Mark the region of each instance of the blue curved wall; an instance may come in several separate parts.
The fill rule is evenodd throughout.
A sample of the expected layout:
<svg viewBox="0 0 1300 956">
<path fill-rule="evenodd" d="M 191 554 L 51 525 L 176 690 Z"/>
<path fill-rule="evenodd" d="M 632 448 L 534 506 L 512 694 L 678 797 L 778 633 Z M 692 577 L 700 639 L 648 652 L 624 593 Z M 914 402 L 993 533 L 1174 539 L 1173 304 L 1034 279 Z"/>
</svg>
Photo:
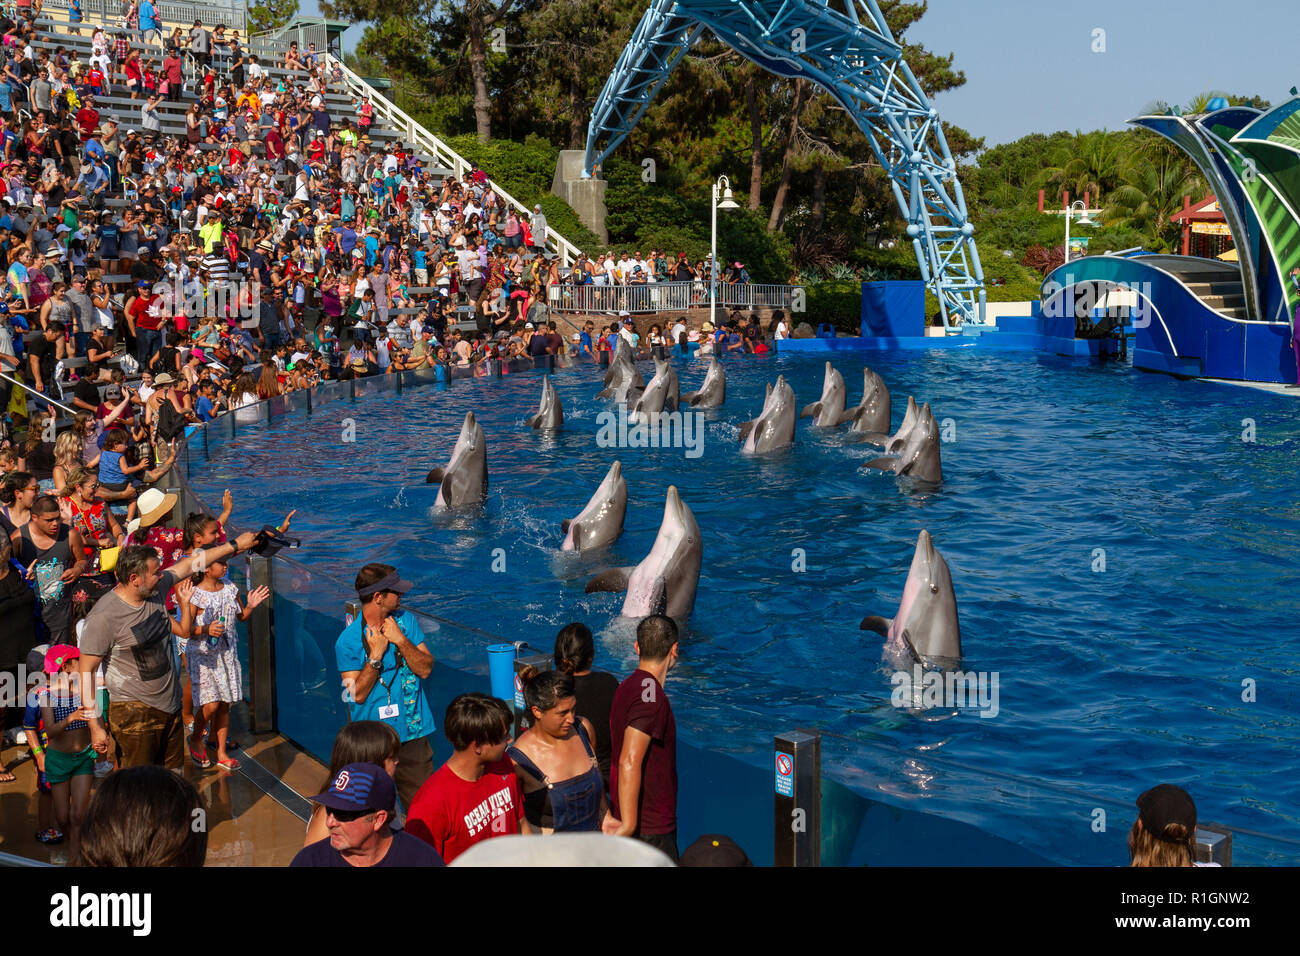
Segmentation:
<svg viewBox="0 0 1300 956">
<path fill-rule="evenodd" d="M 1067 288 L 1085 282 L 1123 283 L 1142 292 L 1152 308 L 1149 324 L 1135 329 L 1134 367 L 1180 375 L 1290 384 L 1296 382 L 1296 369 L 1288 325 L 1228 319 L 1208 307 L 1173 275 L 1139 257 L 1096 256 L 1073 260 L 1053 271 L 1044 282 L 1045 287 L 1054 282 Z"/>
</svg>

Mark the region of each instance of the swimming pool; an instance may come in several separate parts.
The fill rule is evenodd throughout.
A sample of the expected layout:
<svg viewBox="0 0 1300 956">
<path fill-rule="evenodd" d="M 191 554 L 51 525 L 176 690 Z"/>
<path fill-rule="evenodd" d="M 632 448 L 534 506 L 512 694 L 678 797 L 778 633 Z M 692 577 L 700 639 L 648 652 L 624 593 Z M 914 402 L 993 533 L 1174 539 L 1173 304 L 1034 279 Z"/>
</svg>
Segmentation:
<svg viewBox="0 0 1300 956">
<path fill-rule="evenodd" d="M 1268 394 L 1023 353 L 936 351 L 832 356 L 856 403 L 865 363 L 881 374 L 893 394 L 896 426 L 908 394 L 930 403 L 946 434 L 943 487 L 924 493 L 891 476 L 858 468 L 874 451 L 800 422 L 793 448 L 758 458 L 739 455 L 738 423 L 758 415 L 765 383 L 784 373 L 802 407 L 820 395 L 824 358 L 804 355 L 729 360 L 727 405 L 707 414 L 700 457 L 679 448 L 598 448 L 600 369 L 580 367 L 554 377 L 566 416 L 564 432 L 547 438 L 525 427 L 541 391 L 538 373 L 389 392 L 274 419 L 209 443 L 211 458 L 190 480 L 208 501 L 226 487 L 238 489 L 237 522 L 258 525 L 296 507 L 301 561 L 347 580 L 369 559 L 393 562 L 418 584 L 407 603 L 460 622 L 546 649 L 562 624 L 583 619 L 598 634 L 598 666 L 627 673 L 633 625 L 618 617 L 622 595 L 583 593 L 584 582 L 607 566 L 637 564 L 654 540 L 669 483 L 693 509 L 705 540 L 699 595 L 683 639 L 683 660 L 668 684 L 684 728 L 721 749 L 769 755 L 772 733 L 813 725 L 835 734 L 825 772 L 886 802 L 961 819 L 1063 862 L 1119 863 L 1113 842 L 1089 842 L 1098 801 L 1111 801 L 1110 831 L 1122 834 L 1133 818 L 1113 815 L 1156 781 L 1180 782 L 1195 796 L 1202 818 L 1300 840 L 1300 703 L 1294 596 L 1298 585 L 1300 427 L 1293 402 Z M 965 671 L 999 675 L 997 712 L 895 709 L 880 638 L 857 627 L 864 614 L 894 615 L 920 529 L 928 529 L 951 568 L 961 613 Z M 466 409 L 475 411 L 487 435 L 492 490 L 482 514 L 432 515 L 435 487 L 422 483 L 428 468 L 446 463 Z M 560 522 L 579 511 L 616 456 L 622 462 L 630 497 L 625 534 L 605 558 L 559 554 Z M 704 366 L 679 364 L 683 391 L 699 386 Z M 1026 779 L 1053 797 L 1023 792 Z"/>
</svg>

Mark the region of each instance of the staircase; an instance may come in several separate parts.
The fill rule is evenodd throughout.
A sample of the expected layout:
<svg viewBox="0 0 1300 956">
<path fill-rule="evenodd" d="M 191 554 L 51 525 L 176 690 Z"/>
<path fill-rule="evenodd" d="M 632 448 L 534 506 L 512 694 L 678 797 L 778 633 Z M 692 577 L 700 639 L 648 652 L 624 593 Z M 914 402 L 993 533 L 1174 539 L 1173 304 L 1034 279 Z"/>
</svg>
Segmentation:
<svg viewBox="0 0 1300 956">
<path fill-rule="evenodd" d="M 332 54 L 326 54 L 327 76 L 341 75 L 341 82 L 331 81 L 325 102 L 333 120 L 354 115 L 362 98 L 369 96 L 374 110 L 374 123 L 369 133 L 373 143 L 380 148 L 387 143 L 400 143 L 412 151 L 434 181 L 449 177 L 462 178 L 471 168 L 471 163 L 401 110 Z M 97 23 L 115 24 L 118 16 L 112 0 L 96 0 L 99 6 L 113 8 L 107 15 L 87 2 L 80 35 L 70 35 L 65 0 L 50 0 L 35 25 L 50 38 L 33 43 L 33 48 L 53 51 L 60 46 L 77 50 L 81 60 L 86 63 L 91 53 L 91 32 Z M 185 135 L 184 115 L 193 99 L 199 76 L 187 61 L 186 93 L 179 102 L 164 102 L 158 107 L 163 136 Z M 179 25 L 188 30 L 196 17 L 211 26 L 230 11 L 224 6 L 213 7 L 159 3 L 167 32 Z M 143 100 L 131 101 L 123 85 L 113 87 L 113 95 L 97 99 L 100 112 L 117 114 L 123 135 L 130 129 L 142 130 L 139 108 Z M 284 45 L 272 39 L 255 43 L 249 51 L 256 54 L 266 73 L 276 80 L 303 77 L 302 73 L 281 68 Z M 546 246 L 568 267 L 580 253 L 579 248 L 549 226 Z M 530 215 L 532 211 L 495 182 L 489 179 L 494 192 L 521 214 Z M 132 48 L 158 56 L 158 49 L 133 40 Z M 125 206 L 126 199 L 110 200 L 110 206 Z M 174 20 L 188 15 L 187 24 Z M 287 185 L 292 177 L 279 177 Z M 238 6 L 242 25 L 243 8 Z"/>
</svg>

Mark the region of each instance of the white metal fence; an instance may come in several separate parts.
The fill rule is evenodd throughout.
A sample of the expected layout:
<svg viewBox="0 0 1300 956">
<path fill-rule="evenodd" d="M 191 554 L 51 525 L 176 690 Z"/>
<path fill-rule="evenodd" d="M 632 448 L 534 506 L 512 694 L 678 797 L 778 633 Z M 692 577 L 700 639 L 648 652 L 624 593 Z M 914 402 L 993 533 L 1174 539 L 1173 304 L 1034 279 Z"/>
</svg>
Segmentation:
<svg viewBox="0 0 1300 956">
<path fill-rule="evenodd" d="M 561 312 L 596 313 L 625 311 L 636 314 L 681 311 L 696 307 L 708 307 L 710 300 L 708 283 L 703 281 L 688 281 L 619 286 L 595 285 L 554 285 L 548 289 L 548 307 Z M 719 308 L 777 309 L 792 310 L 802 294 L 802 287 L 785 285 L 719 283 L 716 288 L 716 303 Z"/>
<path fill-rule="evenodd" d="M 182 3 L 169 0 L 156 0 L 155 5 L 163 22 L 172 26 L 190 26 L 197 18 L 210 28 L 219 24 L 229 29 L 244 30 L 246 25 L 246 9 L 244 5 L 221 0 L 205 3 Z M 82 0 L 84 23 L 120 24 L 125 12 L 126 5 L 119 0 Z M 42 7 L 47 11 L 60 10 L 67 11 L 70 6 L 69 0 L 46 0 Z"/>
</svg>

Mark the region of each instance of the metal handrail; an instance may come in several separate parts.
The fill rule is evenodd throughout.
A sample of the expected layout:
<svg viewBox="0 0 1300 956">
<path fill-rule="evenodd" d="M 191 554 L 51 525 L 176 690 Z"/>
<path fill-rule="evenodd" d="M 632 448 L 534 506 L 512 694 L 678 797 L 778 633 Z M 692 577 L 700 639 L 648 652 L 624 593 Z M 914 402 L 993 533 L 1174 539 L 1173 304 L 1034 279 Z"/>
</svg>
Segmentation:
<svg viewBox="0 0 1300 956">
<path fill-rule="evenodd" d="M 471 164 L 440 139 L 428 131 L 407 114 L 372 87 L 333 54 L 326 53 L 326 64 L 332 69 L 337 67 L 344 77 L 345 86 L 354 96 L 370 98 L 376 112 L 412 143 L 428 151 L 439 162 L 453 169 L 458 179 L 463 177 Z M 581 254 L 581 250 L 548 225 L 547 247 L 553 247 L 563 265 L 568 265 Z M 489 184 L 494 192 L 517 210 L 526 214 L 532 211 L 489 178 Z"/>
<path fill-rule="evenodd" d="M 30 384 L 14 378 L 6 373 L 0 371 L 0 378 L 5 380 L 23 389 L 27 396 L 44 402 L 48 405 L 58 408 L 74 416 L 77 414 L 77 410 L 45 395 L 35 390 Z"/>
<path fill-rule="evenodd" d="M 708 280 L 689 280 L 628 285 L 568 284 L 550 285 L 547 292 L 547 307 L 558 312 L 596 313 L 625 311 L 636 314 L 683 311 L 693 308 L 708 307 Z M 775 309 L 793 309 L 800 286 L 764 284 L 731 284 L 717 282 L 716 304 L 720 308 L 737 307 Z"/>
</svg>

